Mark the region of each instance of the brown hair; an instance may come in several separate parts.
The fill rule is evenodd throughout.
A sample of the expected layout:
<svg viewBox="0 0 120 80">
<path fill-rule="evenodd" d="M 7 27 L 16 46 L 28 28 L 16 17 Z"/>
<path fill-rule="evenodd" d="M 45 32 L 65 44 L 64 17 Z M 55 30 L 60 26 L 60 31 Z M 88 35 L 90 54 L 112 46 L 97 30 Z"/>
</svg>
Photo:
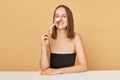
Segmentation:
<svg viewBox="0 0 120 80">
<path fill-rule="evenodd" d="M 55 14 L 56 10 L 61 7 L 63 7 L 65 9 L 67 16 L 68 23 L 67 27 L 66 31 L 67 30 L 66 36 L 71 39 L 73 39 L 75 35 L 74 30 L 74 22 L 72 12 L 67 6 L 63 5 L 58 5 L 60 6 L 57 6 L 54 12 L 53 18 L 53 22 L 54 22 Z M 51 38 L 52 37 L 54 39 L 58 38 L 57 37 L 57 29 L 55 25 L 52 30 Z"/>
</svg>

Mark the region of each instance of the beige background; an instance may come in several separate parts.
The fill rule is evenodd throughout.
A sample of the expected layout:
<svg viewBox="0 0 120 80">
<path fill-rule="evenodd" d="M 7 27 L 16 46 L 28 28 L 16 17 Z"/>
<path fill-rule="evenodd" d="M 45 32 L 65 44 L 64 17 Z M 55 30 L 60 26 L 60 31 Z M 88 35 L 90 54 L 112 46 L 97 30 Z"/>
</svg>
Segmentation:
<svg viewBox="0 0 120 80">
<path fill-rule="evenodd" d="M 74 16 L 75 26 L 75 31 L 80 34 L 81 34 L 87 57 L 88 63 L 88 69 L 91 70 L 107 70 L 120 69 L 120 0 L 1 0 L 0 3 L 0 70 L 40 70 L 39 66 L 40 54 L 40 38 L 42 34 L 52 23 L 52 18 L 54 10 L 59 4 L 64 4 L 68 6 L 72 11 Z"/>
</svg>

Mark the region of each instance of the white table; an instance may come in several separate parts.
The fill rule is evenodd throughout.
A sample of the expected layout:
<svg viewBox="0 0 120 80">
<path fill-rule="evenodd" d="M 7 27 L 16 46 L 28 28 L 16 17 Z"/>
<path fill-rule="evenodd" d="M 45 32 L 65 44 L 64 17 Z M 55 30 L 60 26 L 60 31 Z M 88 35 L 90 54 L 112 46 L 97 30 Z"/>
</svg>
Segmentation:
<svg viewBox="0 0 120 80">
<path fill-rule="evenodd" d="M 54 75 L 40 75 L 40 72 L 37 71 L 36 73 L 36 71 L 32 72 L 30 71 L 26 72 L 20 71 L 22 72 L 18 71 L 0 71 L 0 80 L 120 80 L 120 70 L 113 70 L 107 71 L 108 70 L 104 71 L 90 71 L 79 73 L 64 74 Z"/>
</svg>

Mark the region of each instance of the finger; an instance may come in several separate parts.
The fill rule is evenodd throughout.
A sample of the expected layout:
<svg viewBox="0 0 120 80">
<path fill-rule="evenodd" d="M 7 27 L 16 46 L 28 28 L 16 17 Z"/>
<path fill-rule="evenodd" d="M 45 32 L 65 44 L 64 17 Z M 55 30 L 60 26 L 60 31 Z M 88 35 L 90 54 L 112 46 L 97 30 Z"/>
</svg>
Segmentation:
<svg viewBox="0 0 120 80">
<path fill-rule="evenodd" d="M 48 37 L 50 38 L 50 35 L 46 33 L 42 35 Z"/>
<path fill-rule="evenodd" d="M 48 37 L 50 36 L 47 34 L 42 35 Z"/>
<path fill-rule="evenodd" d="M 41 38 L 43 39 L 41 40 L 47 40 L 45 39 L 49 40 L 49 38 L 45 36 Z"/>
<path fill-rule="evenodd" d="M 47 34 L 43 34 L 42 37 L 49 37 L 49 35 Z"/>
</svg>

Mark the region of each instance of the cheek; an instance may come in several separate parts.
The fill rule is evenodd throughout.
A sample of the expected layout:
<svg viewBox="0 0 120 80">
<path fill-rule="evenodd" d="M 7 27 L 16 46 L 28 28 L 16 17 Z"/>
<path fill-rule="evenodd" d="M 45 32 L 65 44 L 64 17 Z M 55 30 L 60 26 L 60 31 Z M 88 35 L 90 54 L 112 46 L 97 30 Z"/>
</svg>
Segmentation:
<svg viewBox="0 0 120 80">
<path fill-rule="evenodd" d="M 66 24 L 68 22 L 67 18 L 64 18 L 63 20 Z"/>
<path fill-rule="evenodd" d="M 68 20 L 66 18 L 65 22 L 67 26 L 68 23 Z"/>
</svg>

